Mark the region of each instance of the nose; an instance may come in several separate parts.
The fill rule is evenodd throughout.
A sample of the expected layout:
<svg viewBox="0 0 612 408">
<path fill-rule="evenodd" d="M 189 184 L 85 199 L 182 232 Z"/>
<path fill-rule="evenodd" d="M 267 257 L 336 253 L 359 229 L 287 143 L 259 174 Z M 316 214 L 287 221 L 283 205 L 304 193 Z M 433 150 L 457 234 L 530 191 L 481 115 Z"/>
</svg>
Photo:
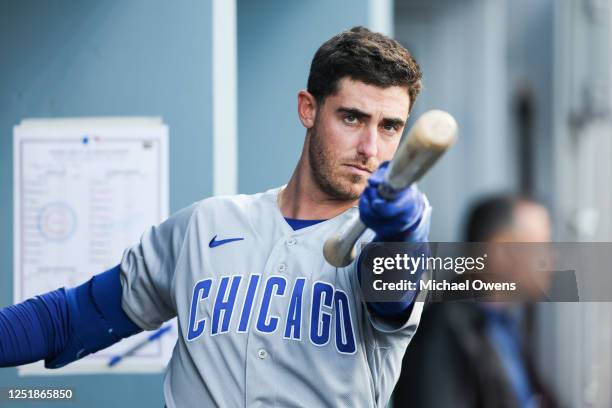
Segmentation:
<svg viewBox="0 0 612 408">
<path fill-rule="evenodd" d="M 364 127 L 359 137 L 359 143 L 357 147 L 357 152 L 366 158 L 375 157 L 377 156 L 377 151 L 378 131 L 375 126 L 368 126 Z"/>
</svg>

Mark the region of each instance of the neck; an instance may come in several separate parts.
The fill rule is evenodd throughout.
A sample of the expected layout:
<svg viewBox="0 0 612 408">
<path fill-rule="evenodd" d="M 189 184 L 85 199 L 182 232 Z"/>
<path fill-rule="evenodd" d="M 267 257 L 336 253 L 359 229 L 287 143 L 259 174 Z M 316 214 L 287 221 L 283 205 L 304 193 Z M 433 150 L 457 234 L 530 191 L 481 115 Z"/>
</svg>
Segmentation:
<svg viewBox="0 0 612 408">
<path fill-rule="evenodd" d="M 330 219 L 342 213 L 353 206 L 357 205 L 358 200 L 352 200 L 348 201 L 336 199 L 323 192 L 313 179 L 310 169 L 307 156 L 305 158 L 303 153 L 286 187 L 279 193 L 278 200 L 279 207 L 284 217 L 297 219 L 312 220 Z"/>
</svg>

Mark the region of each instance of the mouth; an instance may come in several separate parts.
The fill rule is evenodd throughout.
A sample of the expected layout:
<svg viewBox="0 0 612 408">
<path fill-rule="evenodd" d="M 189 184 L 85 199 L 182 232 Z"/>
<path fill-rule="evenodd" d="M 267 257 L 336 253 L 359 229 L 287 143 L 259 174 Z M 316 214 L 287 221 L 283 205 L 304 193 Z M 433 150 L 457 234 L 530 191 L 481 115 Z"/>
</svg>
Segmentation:
<svg viewBox="0 0 612 408">
<path fill-rule="evenodd" d="M 345 164 L 343 165 L 347 167 L 352 170 L 351 171 L 356 173 L 368 175 L 372 174 L 372 171 L 366 167 L 358 164 Z"/>
</svg>

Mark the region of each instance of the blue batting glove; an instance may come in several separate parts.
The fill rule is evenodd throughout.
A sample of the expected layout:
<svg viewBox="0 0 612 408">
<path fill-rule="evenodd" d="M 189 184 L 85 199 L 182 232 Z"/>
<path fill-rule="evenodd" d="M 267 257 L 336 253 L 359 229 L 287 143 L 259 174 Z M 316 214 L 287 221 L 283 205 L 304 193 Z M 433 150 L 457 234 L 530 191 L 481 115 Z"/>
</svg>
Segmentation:
<svg viewBox="0 0 612 408">
<path fill-rule="evenodd" d="M 414 184 L 399 192 L 394 200 L 388 201 L 378 194 L 378 186 L 382 183 L 389 164 L 388 161 L 381 164 L 379 168 L 372 174 L 368 181 L 368 185 L 361 196 L 359 203 L 360 218 L 364 224 L 375 232 L 382 241 L 398 240 L 403 241 L 413 230 L 417 228 L 424 214 L 426 207 L 426 198 Z"/>
</svg>

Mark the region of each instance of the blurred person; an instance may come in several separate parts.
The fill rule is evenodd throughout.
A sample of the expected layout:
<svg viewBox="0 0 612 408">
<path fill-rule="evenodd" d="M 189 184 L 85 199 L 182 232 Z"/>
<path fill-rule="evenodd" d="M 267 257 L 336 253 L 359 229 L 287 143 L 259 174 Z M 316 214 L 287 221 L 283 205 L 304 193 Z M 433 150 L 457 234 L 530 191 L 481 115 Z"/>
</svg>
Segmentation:
<svg viewBox="0 0 612 408">
<path fill-rule="evenodd" d="M 486 301 L 447 301 L 427 304 L 420 327 L 404 357 L 402 372 L 394 393 L 394 408 L 409 407 L 423 408 L 452 407 L 466 408 L 553 407 L 558 406 L 554 397 L 542 381 L 528 352 L 520 328 L 520 305 L 512 302 L 500 291 L 491 293 Z M 551 228 L 548 210 L 534 200 L 512 195 L 498 195 L 481 200 L 469 212 L 465 236 L 467 242 L 500 243 L 545 243 L 551 240 Z M 537 301 L 550 286 L 550 274 L 525 272 L 521 262 L 495 255 L 489 259 L 498 276 L 494 280 L 507 275 L 520 289 L 522 299 Z M 466 273 L 457 280 L 468 279 Z"/>
</svg>

